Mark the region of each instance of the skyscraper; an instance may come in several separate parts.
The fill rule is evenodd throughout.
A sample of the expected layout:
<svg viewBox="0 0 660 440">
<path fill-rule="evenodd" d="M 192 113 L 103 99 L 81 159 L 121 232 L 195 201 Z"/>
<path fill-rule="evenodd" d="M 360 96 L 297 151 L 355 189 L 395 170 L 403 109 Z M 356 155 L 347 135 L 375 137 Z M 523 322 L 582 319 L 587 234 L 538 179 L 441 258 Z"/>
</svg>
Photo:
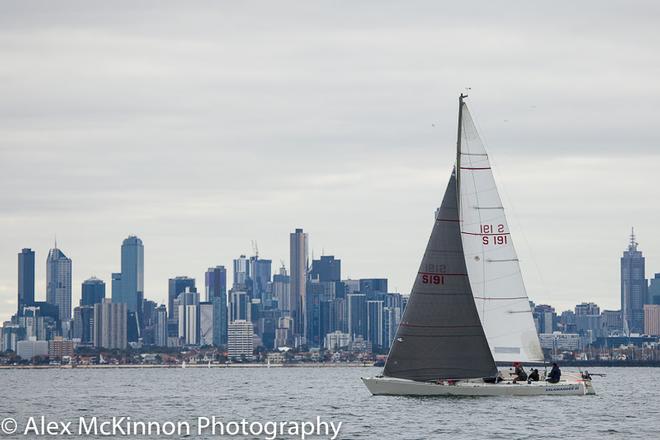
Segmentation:
<svg viewBox="0 0 660 440">
<path fill-rule="evenodd" d="M 213 344 L 217 346 L 226 346 L 227 342 L 228 328 L 228 311 L 226 299 L 221 299 L 216 297 L 214 301 L 212 301 L 213 307 Z"/>
<path fill-rule="evenodd" d="M 371 341 L 374 348 L 384 346 L 383 338 L 384 334 L 383 311 L 383 301 L 375 300 L 367 301 L 367 340 Z"/>
<path fill-rule="evenodd" d="M 224 266 L 217 266 L 208 269 L 205 275 L 206 301 L 212 303 L 212 343 L 217 346 L 225 346 L 227 343 L 228 319 L 227 300 L 227 291 L 226 270 Z M 200 320 L 200 326 L 204 326 L 203 317 Z"/>
<path fill-rule="evenodd" d="M 214 305 L 210 302 L 199 302 L 199 346 L 208 346 L 213 345 L 214 319 Z"/>
<path fill-rule="evenodd" d="M 162 305 L 156 309 L 155 314 L 154 345 L 161 347 L 166 347 L 168 344 L 167 312 L 166 306 Z"/>
<path fill-rule="evenodd" d="M 178 307 L 178 335 L 185 345 L 197 345 L 199 340 L 199 293 L 188 289 L 184 292 L 180 293 L 174 302 L 175 306 Z"/>
<path fill-rule="evenodd" d="M 325 282 L 334 281 L 334 282 L 341 281 L 341 260 L 337 259 L 333 256 L 321 256 L 319 260 L 313 260 L 310 275 L 312 279 L 317 279 L 321 282 Z"/>
<path fill-rule="evenodd" d="M 291 314 L 294 320 L 295 334 L 305 338 L 305 333 L 307 328 L 306 317 L 306 288 L 308 261 L 308 235 L 301 229 L 296 229 L 295 232 L 290 234 L 290 285 L 292 302 L 291 307 Z"/>
<path fill-rule="evenodd" d="M 369 278 L 365 279 L 359 279 L 359 289 L 360 293 L 367 295 L 367 300 L 379 300 L 384 298 L 388 291 L 388 280 L 380 278 Z"/>
<path fill-rule="evenodd" d="M 57 306 L 59 310 L 58 314 L 60 321 L 66 321 L 71 319 L 72 295 L 72 260 L 67 257 L 55 244 L 55 247 L 49 251 L 47 258 L 47 302 Z"/>
<path fill-rule="evenodd" d="M 359 336 L 365 338 L 367 337 L 367 306 L 366 295 L 364 294 L 352 293 L 354 294 L 348 294 L 346 298 L 347 302 L 347 310 L 348 332 L 351 336 L 352 340 Z"/>
<path fill-rule="evenodd" d="M 648 304 L 660 305 L 660 273 L 655 273 L 654 278 L 650 279 L 648 290 Z"/>
<path fill-rule="evenodd" d="M 621 261 L 621 306 L 624 330 L 626 329 L 631 333 L 642 333 L 644 330 L 644 311 L 643 306 L 646 301 L 647 283 L 645 277 L 645 260 L 641 251 L 637 250 L 638 244 L 635 239 L 634 230 L 633 230 L 630 237 L 630 242 L 628 248 L 623 254 Z"/>
<path fill-rule="evenodd" d="M 79 339 L 81 345 L 93 345 L 94 323 L 94 306 L 93 305 L 84 305 L 74 308 L 73 329 L 73 339 Z M 94 303 L 99 305 L 100 303 Z"/>
<path fill-rule="evenodd" d="M 127 337 L 127 320 L 128 312 L 126 303 L 112 303 L 110 299 L 105 299 L 103 303 L 94 305 L 94 325 L 93 342 L 95 347 L 100 347 L 108 349 L 124 349 L 128 346 Z"/>
<path fill-rule="evenodd" d="M 232 282 L 234 287 L 240 286 L 241 288 L 245 288 L 248 280 L 249 272 L 249 266 L 247 257 L 245 255 L 241 255 L 238 259 L 233 259 L 233 278 Z"/>
<path fill-rule="evenodd" d="M 231 297 L 230 304 L 230 322 L 238 320 L 248 321 L 251 319 L 250 306 L 250 301 L 248 297 L 247 292 L 239 290 L 232 289 L 230 292 Z"/>
<path fill-rule="evenodd" d="M 249 278 L 251 281 L 252 293 L 251 291 L 252 297 L 262 300 L 264 302 L 267 290 L 267 286 L 271 279 L 271 267 L 272 261 L 267 259 L 259 259 L 257 255 L 249 258 Z"/>
<path fill-rule="evenodd" d="M 226 274 L 226 270 L 224 266 L 216 266 L 208 269 L 205 274 L 205 301 L 212 302 L 217 298 L 226 302 L 227 289 Z"/>
<path fill-rule="evenodd" d="M 292 303 L 290 287 L 290 278 L 287 274 L 286 268 L 284 266 L 280 268 L 279 274 L 274 274 L 271 289 L 272 300 L 277 301 L 278 308 L 288 314 L 292 311 Z"/>
<path fill-rule="evenodd" d="M 113 302 L 117 303 L 121 303 L 123 298 L 123 293 L 121 284 L 122 274 L 120 273 L 111 273 L 111 297 Z"/>
<path fill-rule="evenodd" d="M 18 255 L 18 315 L 22 314 L 23 307 L 34 305 L 35 297 L 35 252 L 28 248 L 24 248 Z"/>
<path fill-rule="evenodd" d="M 101 280 L 95 277 L 91 277 L 82 283 L 80 306 L 92 306 L 95 304 L 103 302 L 105 295 L 105 283 Z"/>
<path fill-rule="evenodd" d="M 139 312 L 144 290 L 144 249 L 142 241 L 137 237 L 131 235 L 123 241 L 121 248 L 121 284 L 120 295 L 118 299 L 113 298 L 113 302 L 119 302 L 127 304 L 128 312 Z"/>
<path fill-rule="evenodd" d="M 177 276 L 177 277 L 169 279 L 168 284 L 168 316 L 170 319 L 174 318 L 175 313 L 174 308 L 174 301 L 178 296 L 180 294 L 188 289 L 192 292 L 196 292 L 195 282 L 195 278 L 190 278 L 186 276 Z"/>
</svg>

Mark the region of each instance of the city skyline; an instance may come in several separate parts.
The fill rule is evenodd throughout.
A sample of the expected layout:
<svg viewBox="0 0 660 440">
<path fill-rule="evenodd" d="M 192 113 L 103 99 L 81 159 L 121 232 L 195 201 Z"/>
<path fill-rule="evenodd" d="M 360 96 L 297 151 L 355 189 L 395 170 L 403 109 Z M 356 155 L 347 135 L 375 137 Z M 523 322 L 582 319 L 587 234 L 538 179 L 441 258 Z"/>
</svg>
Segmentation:
<svg viewBox="0 0 660 440">
<path fill-rule="evenodd" d="M 229 288 L 238 284 L 239 287 L 244 285 L 246 274 L 243 270 L 255 270 L 255 256 L 246 257 L 249 253 L 241 253 L 230 260 L 235 268 L 230 279 L 225 268 L 232 264 L 210 266 L 204 270 L 201 277 L 184 274 L 173 275 L 167 279 L 164 299 L 137 291 L 138 300 L 151 300 L 166 306 L 168 311 L 168 317 L 172 312 L 174 298 L 180 293 L 191 287 L 199 296 L 199 300 L 211 301 L 209 288 L 213 289 L 209 282 L 209 276 L 219 277 L 221 275 L 208 275 L 214 271 L 222 270 L 222 281 L 211 281 L 211 285 L 217 283 L 218 288 L 223 285 L 225 292 L 225 303 L 230 304 L 232 299 L 228 297 Z M 80 304 L 84 306 L 83 295 L 84 289 L 90 284 L 102 284 L 103 291 L 107 299 L 112 299 L 112 288 L 108 288 L 107 294 L 106 287 L 115 284 L 114 289 L 118 289 L 119 295 L 123 295 L 123 286 L 113 282 L 114 277 L 122 273 L 110 273 L 107 282 L 102 276 L 92 275 L 85 278 L 79 283 L 69 281 L 70 285 L 63 288 L 69 289 L 68 303 L 72 309 Z M 312 256 L 310 253 L 307 257 L 307 268 L 304 272 L 305 280 L 308 274 L 321 277 L 321 281 L 329 281 L 329 273 L 340 273 L 342 255 L 331 255 L 325 254 Z M 623 262 L 630 251 L 634 250 L 642 261 L 641 267 L 644 273 L 636 272 L 636 278 L 644 280 L 644 290 L 637 294 L 642 299 L 636 300 L 641 304 L 646 298 L 648 285 L 659 274 L 660 270 L 646 269 L 643 262 L 648 256 L 641 251 L 637 249 L 638 244 L 634 229 L 628 237 L 628 243 L 620 255 L 620 270 L 623 270 Z M 618 304 L 610 307 L 591 298 L 576 298 L 573 304 L 564 307 L 552 301 L 538 301 L 532 294 L 529 299 L 536 304 L 547 304 L 558 310 L 572 310 L 575 305 L 586 303 L 596 303 L 604 310 L 622 310 L 624 280 L 620 271 Z M 306 253 L 310 235 L 301 228 L 297 228 L 289 234 L 290 254 L 289 258 L 300 259 L 293 251 L 294 245 L 298 240 L 294 237 L 301 237 L 302 254 Z M 18 264 L 17 269 L 19 284 L 32 281 L 28 278 L 23 278 L 22 274 L 24 270 L 23 262 L 26 254 L 32 259 L 36 260 L 37 251 L 30 248 L 22 248 L 18 255 Z M 126 243 L 139 243 L 139 267 L 144 268 L 144 247 L 141 238 L 132 234 L 122 241 L 120 255 L 125 255 Z M 66 256 L 64 252 L 56 244 L 49 250 L 48 256 L 54 255 L 62 259 L 66 267 L 66 277 L 73 279 L 70 275 L 74 261 Z M 359 284 L 361 279 L 379 280 L 379 278 L 371 278 L 363 276 L 343 276 L 341 280 L 354 282 Z M 272 259 L 259 259 L 256 242 L 252 242 L 253 250 L 257 252 L 256 262 L 267 262 L 269 270 Z M 34 268 L 30 268 L 34 274 L 34 283 L 38 287 L 38 271 L 39 263 L 35 261 Z M 48 301 L 45 292 L 42 299 L 36 287 L 32 301 Z M 290 276 L 290 260 L 280 259 L 282 265 Z M 270 280 L 275 281 L 280 269 L 271 272 Z M 406 295 L 410 293 L 386 288 L 384 290 Z M 379 276 L 384 276 L 383 280 L 386 287 L 388 283 L 387 274 L 375 274 Z M 639 323 L 630 331 L 640 332 Z M 6 318 L 17 312 L 18 301 L 14 309 Z M 112 300 L 126 303 L 122 296 Z M 291 299 L 295 300 L 295 288 L 291 293 Z M 301 331 L 308 326 L 305 324 L 301 326 Z M 43 267 L 48 268 L 48 260 Z M 259 290 L 254 292 L 259 298 Z M 653 295 L 649 289 L 648 296 Z M 181 283 L 175 286 L 171 283 Z M 0 321 L 5 319 L 0 315 Z M 638 309 L 642 308 L 637 304 Z"/>
<path fill-rule="evenodd" d="M 0 312 L 5 316 L 16 308 L 15 252 L 26 246 L 37 251 L 37 296 L 45 293 L 43 261 L 55 234 L 73 262 L 74 303 L 81 282 L 94 274 L 110 285 L 109 274 L 120 270 L 116 242 L 133 233 L 146 242 L 144 294 L 162 302 L 169 277 L 186 274 L 201 281 L 205 268 L 230 262 L 257 240 L 263 253 L 275 262 L 288 257 L 287 234 L 298 225 L 311 233 L 310 252 L 341 255 L 347 277 L 388 276 L 392 289 L 408 293 L 454 159 L 456 96 L 470 86 L 469 103 L 486 139 L 530 297 L 565 309 L 578 300 L 592 300 L 608 308 L 619 307 L 619 256 L 630 227 L 634 225 L 650 272 L 660 268 L 660 237 L 654 224 L 660 213 L 655 182 L 660 159 L 655 119 L 660 97 L 654 74 L 658 68 L 655 4 L 645 4 L 644 15 L 620 2 L 603 9 L 596 1 L 572 5 L 570 15 L 554 5 L 468 6 L 419 2 L 417 9 L 401 5 L 377 6 L 367 3 L 354 6 L 348 17 L 325 2 L 291 10 L 273 5 L 236 5 L 230 12 L 207 4 L 193 10 L 175 5 L 155 11 L 144 4 L 123 3 L 121 11 L 99 11 L 86 4 L 60 5 L 55 21 L 47 8 L 28 8 L 20 3 L 0 5 L 0 47 L 4 55 L 0 128 L 0 230 Z"/>
</svg>

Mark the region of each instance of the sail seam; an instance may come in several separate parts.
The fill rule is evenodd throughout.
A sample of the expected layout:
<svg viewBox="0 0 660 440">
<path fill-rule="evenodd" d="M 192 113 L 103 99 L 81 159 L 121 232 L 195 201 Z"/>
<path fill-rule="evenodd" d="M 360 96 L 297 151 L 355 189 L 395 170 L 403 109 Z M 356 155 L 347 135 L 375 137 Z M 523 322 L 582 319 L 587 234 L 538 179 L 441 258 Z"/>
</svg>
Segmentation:
<svg viewBox="0 0 660 440">
<path fill-rule="evenodd" d="M 477 296 L 473 297 L 476 299 L 489 300 L 510 300 L 523 299 L 527 299 L 527 297 L 490 297 Z"/>
<path fill-rule="evenodd" d="M 442 273 L 424 272 L 418 272 L 418 274 L 425 275 L 438 275 L 457 276 L 467 276 L 467 273 Z"/>
</svg>

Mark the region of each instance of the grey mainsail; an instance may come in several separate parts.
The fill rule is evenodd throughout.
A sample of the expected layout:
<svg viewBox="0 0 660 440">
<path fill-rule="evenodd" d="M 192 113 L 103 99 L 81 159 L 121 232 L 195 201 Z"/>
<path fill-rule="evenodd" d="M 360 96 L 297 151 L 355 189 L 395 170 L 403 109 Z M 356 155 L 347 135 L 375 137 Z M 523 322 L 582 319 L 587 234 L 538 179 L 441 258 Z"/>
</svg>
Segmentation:
<svg viewBox="0 0 660 440">
<path fill-rule="evenodd" d="M 440 379 L 455 379 L 493 377 L 498 373 L 478 315 L 467 274 L 463 251 L 457 203 L 457 184 L 454 172 L 450 179 L 413 287 L 412 291 L 384 369 L 385 376 L 421 381 Z"/>
</svg>

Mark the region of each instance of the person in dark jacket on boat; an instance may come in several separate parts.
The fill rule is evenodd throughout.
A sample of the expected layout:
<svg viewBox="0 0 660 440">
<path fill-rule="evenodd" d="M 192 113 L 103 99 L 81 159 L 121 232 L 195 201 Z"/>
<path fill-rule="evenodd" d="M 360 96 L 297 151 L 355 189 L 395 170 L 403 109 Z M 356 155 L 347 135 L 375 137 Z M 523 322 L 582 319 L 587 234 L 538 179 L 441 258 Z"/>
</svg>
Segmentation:
<svg viewBox="0 0 660 440">
<path fill-rule="evenodd" d="M 535 382 L 540 380 L 538 369 L 533 369 L 530 373 L 528 378 L 528 382 L 535 381 Z"/>
<path fill-rule="evenodd" d="M 514 374 L 513 383 L 517 383 L 517 381 L 523 381 L 521 382 L 527 381 L 527 374 L 524 370 L 523 365 L 519 362 L 514 362 L 513 367 L 514 365 Z"/>
<path fill-rule="evenodd" d="M 560 379 L 561 375 L 561 371 L 557 364 L 558 363 L 553 363 L 552 369 L 551 370 L 546 380 L 547 382 L 552 383 L 558 383 Z"/>
</svg>

